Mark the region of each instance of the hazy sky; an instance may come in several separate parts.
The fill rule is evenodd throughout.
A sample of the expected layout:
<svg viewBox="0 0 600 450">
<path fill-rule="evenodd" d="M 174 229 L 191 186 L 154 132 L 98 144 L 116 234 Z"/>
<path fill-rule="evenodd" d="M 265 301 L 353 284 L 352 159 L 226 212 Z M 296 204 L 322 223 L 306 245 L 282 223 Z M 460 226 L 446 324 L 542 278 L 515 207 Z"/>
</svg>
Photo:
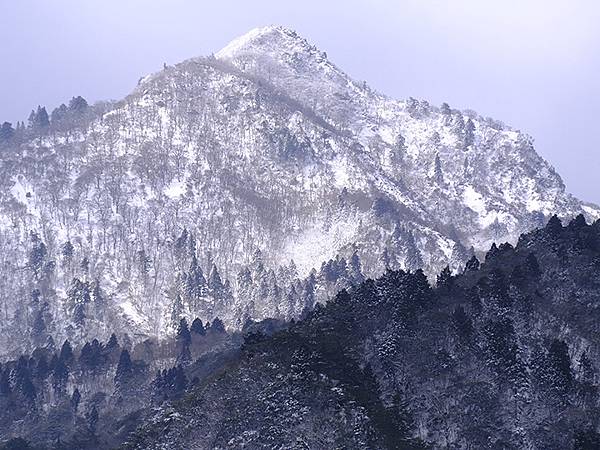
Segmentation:
<svg viewBox="0 0 600 450">
<path fill-rule="evenodd" d="M 108 0 L 16 0 L 0 4 L 0 121 L 25 120 L 33 107 L 46 104 L 49 110 L 77 94 L 91 101 L 123 98 L 142 75 L 161 69 L 163 62 L 175 63 L 187 58 L 214 53 L 235 37 L 257 26 L 280 24 L 294 29 L 327 53 L 330 59 L 356 79 L 365 80 L 373 87 L 395 98 L 418 97 L 438 105 L 445 100 L 454 108 L 468 108 L 500 120 L 534 136 L 537 150 L 557 168 L 571 192 L 583 199 L 600 203 L 600 192 L 597 181 L 600 165 L 597 131 L 600 126 L 600 3 L 596 0 L 444 0 L 294 1 Z"/>
</svg>

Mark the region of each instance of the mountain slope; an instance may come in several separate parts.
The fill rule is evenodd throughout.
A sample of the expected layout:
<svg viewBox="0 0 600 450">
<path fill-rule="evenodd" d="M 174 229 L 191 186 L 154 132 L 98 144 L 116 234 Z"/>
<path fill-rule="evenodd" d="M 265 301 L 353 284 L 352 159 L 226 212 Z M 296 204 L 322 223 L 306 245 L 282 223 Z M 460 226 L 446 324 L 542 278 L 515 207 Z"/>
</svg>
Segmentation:
<svg viewBox="0 0 600 450">
<path fill-rule="evenodd" d="M 454 276 L 444 270 L 433 289 L 422 272 L 388 271 L 377 280 L 367 280 L 349 293 L 344 291 L 297 322 L 248 324 L 242 335 L 226 335 L 220 326 L 182 326 L 175 340 L 144 342 L 131 349 L 131 361 L 115 339 L 105 345 L 91 344 L 100 351 L 98 359 L 90 358 L 90 349 L 50 354 L 40 351 L 3 365 L 0 375 L 0 405 L 19 405 L 18 409 L 2 408 L 0 414 L 4 440 L 19 435 L 42 448 L 52 446 L 59 434 L 64 449 L 106 448 L 147 449 L 178 448 L 384 448 L 595 449 L 600 443 L 598 416 L 600 372 L 599 310 L 600 220 L 589 226 L 581 215 L 565 227 L 554 217 L 546 227 L 521 236 L 517 245 L 492 246 L 482 263 L 471 258 L 464 273 Z M 39 370 L 48 355 L 53 360 L 52 369 Z M 152 377 L 157 368 L 166 368 L 179 364 Z"/>
<path fill-rule="evenodd" d="M 306 319 L 272 336 L 247 336 L 242 361 L 190 393 L 186 399 L 154 417 L 124 448 L 198 447 L 203 448 L 283 447 L 326 448 L 345 445 L 354 448 L 417 448 L 424 443 L 433 448 L 589 449 L 598 447 L 598 371 L 599 363 L 598 318 L 600 243 L 599 222 L 589 227 L 581 216 L 564 228 L 553 218 L 546 228 L 522 236 L 516 247 L 506 244 L 490 249 L 481 267 L 475 258 L 460 276 L 440 275 L 437 288 L 432 291 L 422 273 L 388 272 L 377 280 L 367 280 L 350 295 L 344 291 Z M 307 393 L 319 392 L 304 399 Z"/>
<path fill-rule="evenodd" d="M 553 168 L 535 153 L 529 137 L 489 119 L 416 100 L 394 101 L 351 79 L 328 60 L 327 56 L 294 32 L 280 27 L 265 27 L 236 40 L 213 57 L 191 59 L 141 79 L 133 93 L 122 101 L 86 109 L 77 104 L 54 111 L 49 122 L 34 117 L 29 128 L 20 130 L 2 153 L 1 235 L 2 261 L 7 273 L 0 282 L 2 316 L 16 319 L 3 325 L 3 335 L 21 337 L 0 342 L 2 352 L 36 346 L 50 334 L 56 341 L 107 338 L 112 332 L 133 334 L 135 339 L 172 333 L 179 317 L 223 318 L 229 327 L 240 327 L 247 318 L 294 317 L 338 287 L 384 271 L 385 267 L 411 269 L 422 267 L 433 278 L 447 263 L 456 270 L 475 252 L 485 251 L 493 241 L 515 241 L 519 234 L 543 223 L 552 213 L 567 218 L 583 212 L 590 220 L 599 217 L 599 210 L 570 196 Z M 34 339 L 29 330 L 43 318 L 44 332 Z M 190 274 L 203 281 L 195 296 Z M 321 264 L 334 259 L 337 271 Z M 304 281 L 312 268 L 321 269 Z"/>
</svg>

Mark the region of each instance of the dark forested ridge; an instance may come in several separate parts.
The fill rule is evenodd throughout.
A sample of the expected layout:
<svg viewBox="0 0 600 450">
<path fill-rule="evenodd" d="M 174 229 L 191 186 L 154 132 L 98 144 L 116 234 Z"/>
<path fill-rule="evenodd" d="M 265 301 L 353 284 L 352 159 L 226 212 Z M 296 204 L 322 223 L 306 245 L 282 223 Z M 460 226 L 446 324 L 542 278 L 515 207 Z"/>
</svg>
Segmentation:
<svg viewBox="0 0 600 450">
<path fill-rule="evenodd" d="M 588 226 L 581 215 L 564 227 L 557 218 L 551 218 L 546 227 L 521 236 L 517 245 L 493 245 L 482 262 L 473 257 L 459 276 L 442 270 L 433 289 L 422 272 L 389 271 L 377 280 L 370 279 L 315 308 L 298 321 L 247 323 L 242 333 L 226 334 L 218 321 L 207 327 L 199 321 L 181 322 L 175 340 L 163 342 L 148 341 L 130 348 L 113 337 L 108 343 L 92 342 L 77 350 L 66 344 L 56 351 L 40 350 L 3 365 L 0 378 L 1 428 L 4 440 L 13 438 L 6 448 L 29 441 L 32 448 L 122 448 L 131 449 L 176 448 L 397 448 L 592 449 L 600 447 L 598 397 L 600 361 L 599 321 L 600 317 L 600 221 Z"/>
</svg>

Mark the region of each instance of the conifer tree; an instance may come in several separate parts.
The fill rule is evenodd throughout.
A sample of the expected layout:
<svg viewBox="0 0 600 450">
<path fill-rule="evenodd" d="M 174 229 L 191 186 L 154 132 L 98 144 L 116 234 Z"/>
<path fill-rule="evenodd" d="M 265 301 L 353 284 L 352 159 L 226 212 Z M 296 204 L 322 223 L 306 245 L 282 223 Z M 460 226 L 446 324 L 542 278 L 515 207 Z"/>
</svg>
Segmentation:
<svg viewBox="0 0 600 450">
<path fill-rule="evenodd" d="M 192 323 L 191 327 L 190 328 L 190 332 L 199 335 L 205 335 L 206 333 L 204 326 L 202 322 L 199 318 L 195 318 Z"/>
</svg>

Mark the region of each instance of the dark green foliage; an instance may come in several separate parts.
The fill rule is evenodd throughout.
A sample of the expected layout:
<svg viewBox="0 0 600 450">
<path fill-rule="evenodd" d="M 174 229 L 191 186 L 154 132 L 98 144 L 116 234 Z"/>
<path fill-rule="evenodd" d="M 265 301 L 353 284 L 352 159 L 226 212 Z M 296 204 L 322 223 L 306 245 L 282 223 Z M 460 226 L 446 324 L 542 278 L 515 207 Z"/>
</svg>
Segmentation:
<svg viewBox="0 0 600 450">
<path fill-rule="evenodd" d="M 474 144 L 474 135 L 475 127 L 473 122 L 470 118 L 466 121 L 465 125 L 464 134 L 464 148 L 468 148 Z"/>
<path fill-rule="evenodd" d="M 581 430 L 576 432 L 574 440 L 573 450 L 600 450 L 600 434 L 596 430 L 592 429 L 588 429 L 586 430 Z"/>
<path fill-rule="evenodd" d="M 69 110 L 74 113 L 77 114 L 84 114 L 88 107 L 88 103 L 87 102 L 83 97 L 79 96 L 72 98 L 69 103 Z"/>
<path fill-rule="evenodd" d="M 563 229 L 562 224 L 562 223 L 559 218 L 555 215 L 553 215 L 549 220 L 545 228 L 546 232 L 551 236 L 554 237 L 558 237 L 561 233 Z"/>
<path fill-rule="evenodd" d="M 222 321 L 217 317 L 213 321 L 209 328 L 209 330 L 210 330 L 216 333 L 224 333 L 226 332 L 225 327 Z"/>
<path fill-rule="evenodd" d="M 100 368 L 100 367 L 104 362 L 104 350 L 102 346 L 96 338 L 90 343 L 86 343 L 81 350 L 79 361 L 81 365 L 84 370 L 89 370 L 94 371 Z"/>
<path fill-rule="evenodd" d="M 118 348 L 119 344 L 118 345 L 118 340 L 115 334 L 113 333 L 112 333 L 105 347 L 106 350 L 111 351 L 114 349 Z"/>
<path fill-rule="evenodd" d="M 13 137 L 15 133 L 15 131 L 12 126 L 12 124 L 8 122 L 4 122 L 0 127 L 0 144 L 6 143 L 10 141 Z"/>
<path fill-rule="evenodd" d="M 563 395 L 569 392 L 573 385 L 573 376 L 571 366 L 571 361 L 568 352 L 567 344 L 563 341 L 556 339 L 554 339 L 551 343 L 548 350 L 548 380 L 558 395 Z"/>
<path fill-rule="evenodd" d="M 195 318 L 191 325 L 190 330 L 190 332 L 199 335 L 205 335 L 206 331 L 202 322 L 199 318 Z"/>
<path fill-rule="evenodd" d="M 80 403 L 81 397 L 79 390 L 76 388 L 73 393 L 71 397 L 70 403 L 72 408 L 76 412 L 78 408 Z"/>
<path fill-rule="evenodd" d="M 179 344 L 183 346 L 188 346 L 191 342 L 191 335 L 188 327 L 187 320 L 184 318 L 180 320 L 176 335 L 176 339 Z"/>
<path fill-rule="evenodd" d="M 451 272 L 449 266 L 446 266 L 438 276 L 437 279 L 437 287 L 443 288 L 447 290 L 448 290 L 452 287 L 453 281 L 452 273 Z"/>
<path fill-rule="evenodd" d="M 114 382 L 117 389 L 121 389 L 126 387 L 129 382 L 131 381 L 134 369 L 129 353 L 127 349 L 123 349 L 121 352 L 117 368 L 115 373 Z"/>
<path fill-rule="evenodd" d="M 460 340 L 465 343 L 470 343 L 474 336 L 474 330 L 472 321 L 467 315 L 463 307 L 461 306 L 457 306 L 454 311 L 452 317 L 452 322 L 455 330 Z"/>
<path fill-rule="evenodd" d="M 36 450 L 35 447 L 31 446 L 29 442 L 24 439 L 20 438 L 11 439 L 0 447 L 0 450 Z"/>
<path fill-rule="evenodd" d="M 67 340 L 66 339 L 61 348 L 60 353 L 59 359 L 66 365 L 68 365 L 72 362 L 74 357 L 72 348 L 69 341 Z"/>
<path fill-rule="evenodd" d="M 472 256 L 469 260 L 465 265 L 465 271 L 476 271 L 479 269 L 480 263 L 476 256 Z"/>
</svg>

